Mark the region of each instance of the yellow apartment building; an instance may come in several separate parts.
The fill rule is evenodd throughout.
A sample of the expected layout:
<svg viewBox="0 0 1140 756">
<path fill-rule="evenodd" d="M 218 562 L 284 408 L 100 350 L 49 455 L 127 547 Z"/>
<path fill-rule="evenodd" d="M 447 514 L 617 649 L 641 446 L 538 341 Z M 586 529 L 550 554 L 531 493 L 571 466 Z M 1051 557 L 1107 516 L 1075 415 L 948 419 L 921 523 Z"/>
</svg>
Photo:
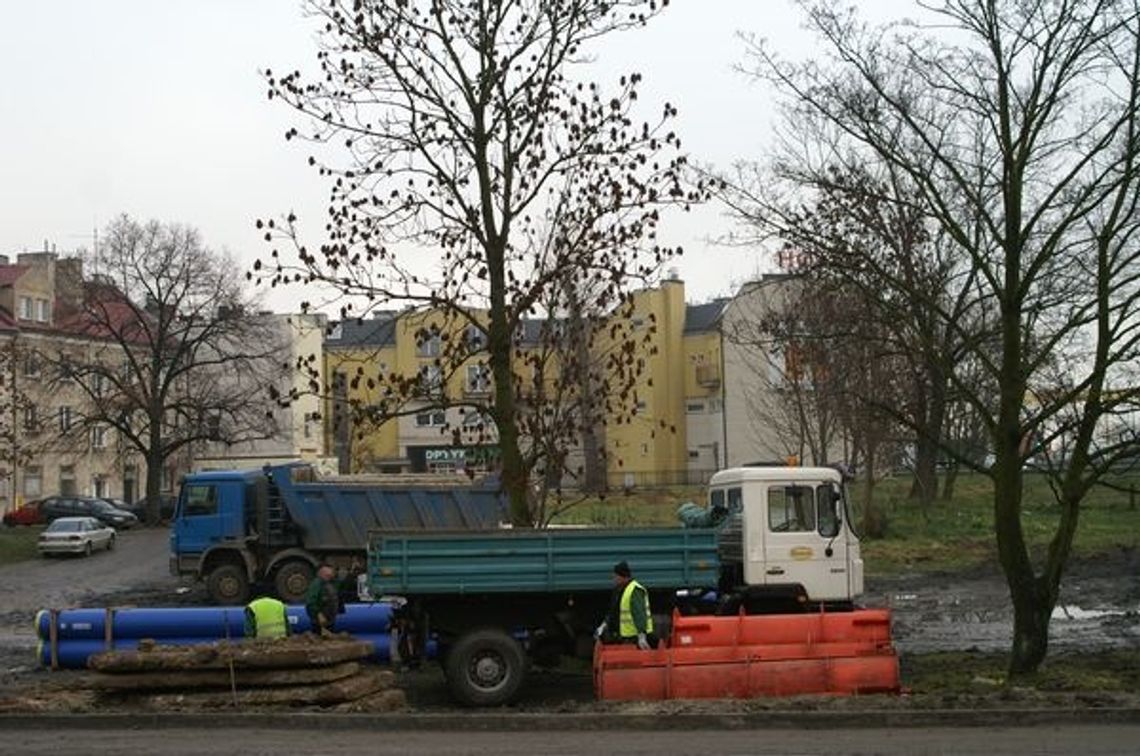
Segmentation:
<svg viewBox="0 0 1140 756">
<path fill-rule="evenodd" d="M 444 373 L 451 360 L 441 359 L 457 339 L 479 338 L 462 318 L 446 318 L 441 311 L 382 311 L 364 319 L 343 321 L 332 328 L 324 343 L 326 381 L 334 390 L 326 409 L 326 436 L 329 449 L 345 473 L 481 471 L 493 465 L 497 450 L 493 426 L 476 408 L 491 399 L 491 383 L 476 349 L 457 369 Z M 683 281 L 672 279 L 632 295 L 632 313 L 623 324 L 638 346 L 636 354 L 645 363 L 628 403 L 610 413 L 596 434 L 605 455 L 607 484 L 614 487 L 703 481 L 722 464 L 721 348 L 719 318 L 724 302 L 686 306 Z M 531 362 L 540 346 L 543 321 L 526 321 L 516 339 L 518 352 L 516 373 L 526 382 L 535 378 Z M 420 386 L 439 393 L 398 407 L 391 385 L 420 376 Z M 548 385 L 559 365 L 555 354 L 544 379 Z M 577 470 L 581 450 L 576 448 L 567 467 Z"/>
</svg>

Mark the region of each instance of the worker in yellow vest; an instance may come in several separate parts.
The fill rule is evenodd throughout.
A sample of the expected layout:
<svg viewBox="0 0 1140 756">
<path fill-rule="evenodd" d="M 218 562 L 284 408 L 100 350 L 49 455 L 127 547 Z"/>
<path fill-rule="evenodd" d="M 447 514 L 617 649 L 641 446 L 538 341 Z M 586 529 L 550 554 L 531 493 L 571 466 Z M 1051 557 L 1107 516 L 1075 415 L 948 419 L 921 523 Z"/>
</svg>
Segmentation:
<svg viewBox="0 0 1140 756">
<path fill-rule="evenodd" d="M 274 598 L 267 596 L 262 596 L 250 602 L 245 609 L 245 637 L 262 639 L 269 638 L 283 638 L 289 634 L 289 626 L 285 604 Z"/>
<path fill-rule="evenodd" d="M 654 632 L 654 626 L 647 591 L 641 584 L 632 578 L 630 565 L 624 560 L 614 566 L 613 571 L 614 588 L 609 611 L 606 618 L 595 631 L 595 638 L 607 642 L 635 644 L 642 650 L 657 648 L 658 639 Z"/>
</svg>

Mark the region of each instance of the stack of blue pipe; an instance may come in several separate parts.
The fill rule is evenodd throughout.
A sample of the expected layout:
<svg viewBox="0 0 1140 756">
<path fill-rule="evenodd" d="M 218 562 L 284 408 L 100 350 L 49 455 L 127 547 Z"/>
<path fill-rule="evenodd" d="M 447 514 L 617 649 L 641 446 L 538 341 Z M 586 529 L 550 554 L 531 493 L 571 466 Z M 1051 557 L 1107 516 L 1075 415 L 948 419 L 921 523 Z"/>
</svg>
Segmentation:
<svg viewBox="0 0 1140 756">
<path fill-rule="evenodd" d="M 110 649 L 120 650 L 135 649 L 141 639 L 152 639 L 161 645 L 190 645 L 216 642 L 222 640 L 240 640 L 244 635 L 244 608 L 240 606 L 223 607 L 159 608 L 125 608 L 121 609 L 81 608 L 53 612 L 42 610 L 36 614 L 35 625 L 38 639 L 37 658 L 41 665 L 52 667 L 51 628 L 53 618 L 56 626 L 56 666 L 60 668 L 86 668 L 88 656 Z M 337 618 L 335 631 L 350 633 L 355 639 L 373 642 L 373 661 L 384 662 L 389 660 L 391 604 L 379 602 L 348 604 Z M 287 606 L 291 634 L 310 632 L 311 626 L 303 606 Z M 108 634 L 107 621 L 112 624 Z"/>
</svg>

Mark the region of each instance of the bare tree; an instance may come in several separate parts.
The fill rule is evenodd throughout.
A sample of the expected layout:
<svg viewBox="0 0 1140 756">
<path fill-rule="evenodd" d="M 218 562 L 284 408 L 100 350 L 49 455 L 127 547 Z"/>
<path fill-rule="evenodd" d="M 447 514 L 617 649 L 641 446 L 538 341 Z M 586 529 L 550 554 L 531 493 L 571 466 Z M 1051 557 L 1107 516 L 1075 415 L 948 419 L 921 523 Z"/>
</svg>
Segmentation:
<svg viewBox="0 0 1140 756">
<path fill-rule="evenodd" d="M 323 23 L 318 78 L 266 72 L 270 97 L 281 98 L 307 120 L 304 130 L 290 129 L 285 137 L 311 140 L 319 145 L 310 161 L 331 183 L 326 241 L 314 252 L 302 243 L 294 216 L 262 223 L 267 239 L 293 247 L 297 261 L 286 261 L 277 250 L 254 274 L 270 284 L 323 282 L 348 299 L 341 312 L 347 318 L 394 302 L 443 316 L 444 322 L 422 332 L 420 340 L 444 342 L 419 375 L 357 376 L 385 387 L 384 417 L 418 411 L 422 406 L 463 407 L 490 419 L 501 454 L 501 474 L 515 524 L 531 523 L 530 480 L 533 468 L 524 451 L 526 428 L 521 390 L 539 398 L 533 376 L 519 376 L 520 336 L 530 318 L 546 319 L 543 337 L 552 348 L 562 336 L 556 324 L 565 318 L 567 281 L 591 294 L 591 312 L 612 315 L 626 305 L 630 286 L 646 281 L 678 250 L 659 245 L 655 237 L 661 209 L 704 199 L 704 190 L 681 185 L 685 160 L 670 124 L 677 111 L 666 103 L 652 123 L 634 121 L 640 74 L 623 75 L 611 95 L 596 84 L 571 77 L 589 43 L 601 36 L 640 26 L 660 10 L 655 0 L 509 0 L 476 4 L 456 0 L 312 2 L 307 7 Z M 490 391 L 486 398 L 448 395 L 448 376 L 474 362 L 485 365 Z M 621 385 L 631 385 L 637 360 L 613 360 Z M 543 417 L 543 409 L 531 405 L 528 417 Z M 617 332 L 606 337 L 624 343 Z"/>
<path fill-rule="evenodd" d="M 123 215 L 110 224 L 95 254 L 84 261 L 93 275 L 82 284 L 82 295 L 68 300 L 58 321 L 60 328 L 91 341 L 83 360 L 74 360 L 65 352 L 57 356 L 53 374 L 76 385 L 87 401 L 73 419 L 73 434 L 115 431 L 125 446 L 138 450 L 147 463 L 147 520 L 157 522 L 164 464 L 195 441 L 238 442 L 272 437 L 277 431 L 272 420 L 269 389 L 282 369 L 279 342 L 255 319 L 256 304 L 243 290 L 243 277 L 232 260 L 205 247 L 195 229 L 152 221 L 143 225 Z"/>
<path fill-rule="evenodd" d="M 842 135 L 816 113 L 792 106 L 785 111 L 786 129 L 795 130 L 800 140 L 787 139 L 771 165 L 741 163 L 721 192 L 737 217 L 760 239 L 775 237 L 781 244 L 780 260 L 786 268 L 811 282 L 812 290 L 859 302 L 844 314 L 844 323 L 862 322 L 854 330 L 881 335 L 880 357 L 908 363 L 897 367 L 909 386 L 905 394 L 876 392 L 860 398 L 912 432 L 914 479 L 911 495 L 927 511 L 937 492 L 937 466 L 951 388 L 948 367 L 959 358 L 959 336 L 936 315 L 938 310 L 952 310 L 961 318 L 975 304 L 968 276 L 962 276 L 962 256 L 945 242 L 906 177 L 885 167 L 878 171 L 844 146 Z M 907 282 L 903 294 L 888 285 L 897 279 Z M 819 325 L 830 330 L 832 323 L 819 319 Z"/>
<path fill-rule="evenodd" d="M 1046 656 L 1049 624 L 1085 495 L 1115 461 L 1135 451 L 1135 441 L 1098 439 L 1103 422 L 1137 402 L 1138 312 L 1140 162 L 1140 9 L 1134 0 L 1063 0 L 1027 3 L 1010 0 L 947 0 L 925 9 L 939 34 L 916 25 L 873 30 L 827 3 L 803 2 L 807 17 L 822 41 L 827 60 L 795 66 L 776 59 L 762 45 L 753 48 L 756 73 L 774 83 L 794 107 L 830 125 L 845 150 L 822 146 L 828 157 L 853 170 L 855 161 L 906 178 L 919 204 L 966 264 L 955 269 L 954 301 L 974 301 L 963 318 L 944 302 L 930 301 L 929 313 L 962 344 L 962 359 L 947 366 L 952 390 L 978 413 L 993 450 L 993 465 L 981 468 L 993 478 L 996 542 L 1015 610 L 1010 676 L 1031 673 Z M 1039 569 L 1029 551 L 1021 520 L 1025 460 L 1031 455 L 1064 447 L 1064 457 L 1051 471 L 1060 508 L 1059 521 Z M 913 297 L 916 286 L 903 275 L 883 270 L 886 296 Z"/>
</svg>

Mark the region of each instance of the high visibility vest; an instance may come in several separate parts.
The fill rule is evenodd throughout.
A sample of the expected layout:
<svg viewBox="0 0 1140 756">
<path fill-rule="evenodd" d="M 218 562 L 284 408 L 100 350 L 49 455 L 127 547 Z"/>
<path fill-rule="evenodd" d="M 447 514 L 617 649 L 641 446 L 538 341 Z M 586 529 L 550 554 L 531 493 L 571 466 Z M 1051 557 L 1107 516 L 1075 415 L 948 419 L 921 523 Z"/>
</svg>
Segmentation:
<svg viewBox="0 0 1140 756">
<path fill-rule="evenodd" d="M 267 597 L 261 597 L 249 603 L 249 608 L 253 613 L 256 626 L 256 638 L 279 638 L 287 636 L 287 621 L 285 605 L 279 600 Z"/>
<path fill-rule="evenodd" d="M 622 594 L 619 606 L 619 637 L 624 638 L 637 637 L 638 631 L 633 620 L 631 605 L 635 589 L 641 588 L 641 598 L 643 602 L 646 619 L 646 633 L 652 633 L 654 629 L 652 616 L 650 610 L 647 591 L 636 580 L 629 580 Z"/>
</svg>

